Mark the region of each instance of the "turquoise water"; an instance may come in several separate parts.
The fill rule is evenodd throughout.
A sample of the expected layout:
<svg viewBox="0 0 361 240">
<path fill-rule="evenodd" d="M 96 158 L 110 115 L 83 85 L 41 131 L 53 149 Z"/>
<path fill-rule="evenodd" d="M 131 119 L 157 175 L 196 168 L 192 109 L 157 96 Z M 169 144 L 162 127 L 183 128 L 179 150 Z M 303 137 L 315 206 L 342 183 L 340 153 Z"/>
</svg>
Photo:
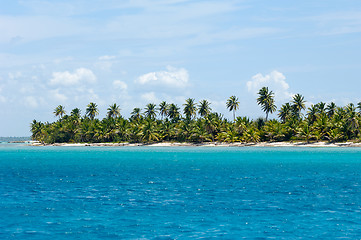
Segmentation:
<svg viewBox="0 0 361 240">
<path fill-rule="evenodd" d="M 32 147 L 13 144 L 0 144 L 0 239 L 185 239 L 189 238 L 254 239 L 338 239 L 359 239 L 361 235 L 361 148 L 232 148 L 180 147 L 174 148 L 146 147 Z"/>
</svg>

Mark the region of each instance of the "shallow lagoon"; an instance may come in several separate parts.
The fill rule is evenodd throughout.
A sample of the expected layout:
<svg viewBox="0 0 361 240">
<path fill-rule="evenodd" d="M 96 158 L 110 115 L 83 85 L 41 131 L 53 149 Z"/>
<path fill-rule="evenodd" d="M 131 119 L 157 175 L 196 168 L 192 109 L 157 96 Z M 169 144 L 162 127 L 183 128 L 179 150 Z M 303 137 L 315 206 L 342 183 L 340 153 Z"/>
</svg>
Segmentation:
<svg viewBox="0 0 361 240">
<path fill-rule="evenodd" d="M 317 238 L 322 239 L 339 238 L 354 239 L 361 236 L 361 148 L 278 148 L 246 147 L 237 148 L 191 147 L 33 147 L 15 144 L 0 144 L 0 215 L 0 239 L 70 239 L 146 239 L 209 238 L 238 239 L 242 238 L 267 239 Z"/>
</svg>

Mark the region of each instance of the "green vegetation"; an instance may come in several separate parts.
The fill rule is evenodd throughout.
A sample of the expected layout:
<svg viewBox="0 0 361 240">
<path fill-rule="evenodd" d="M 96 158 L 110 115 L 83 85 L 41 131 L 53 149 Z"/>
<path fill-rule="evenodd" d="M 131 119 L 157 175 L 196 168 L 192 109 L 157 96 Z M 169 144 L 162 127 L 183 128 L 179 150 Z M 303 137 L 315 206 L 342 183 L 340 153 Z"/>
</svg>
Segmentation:
<svg viewBox="0 0 361 240">
<path fill-rule="evenodd" d="M 268 119 L 268 114 L 273 112 L 276 111 L 276 107 L 274 99 L 274 95 L 272 91 L 269 92 L 268 87 L 264 87 L 259 90 L 259 97 L 257 98 L 257 102 L 260 106 L 261 105 L 262 110 L 266 113 L 266 122 Z"/>
<path fill-rule="evenodd" d="M 333 102 L 328 104 L 321 102 L 310 106 L 303 115 L 305 108 L 305 100 L 302 95 L 296 94 L 291 102 L 283 104 L 278 111 L 279 120 L 275 119 L 268 120 L 269 113 L 274 113 L 277 109 L 275 104 L 273 92 L 265 87 L 259 90 L 257 102 L 266 115 L 265 119 L 261 118 L 254 120 L 244 117 L 236 117 L 236 111 L 239 107 L 239 102 L 237 96 L 232 96 L 227 100 L 226 105 L 229 111 L 233 111 L 233 121 L 228 120 L 218 113 L 212 111 L 210 102 L 202 100 L 197 104 L 193 98 L 188 98 L 183 106 L 183 116 L 178 106 L 173 103 L 169 104 L 164 101 L 160 103 L 158 107 L 152 103 L 147 104 L 144 111 L 139 108 L 134 108 L 129 119 L 125 119 L 121 115 L 119 105 L 111 104 L 107 110 L 107 117 L 100 120 L 95 118 L 99 113 L 97 104 L 89 103 L 82 118 L 80 108 L 74 108 L 68 116 L 64 107 L 60 105 L 54 109 L 54 115 L 60 119 L 52 123 L 44 123 L 34 120 L 31 124 L 32 139 L 45 143 L 82 142 L 133 142 L 150 143 L 167 141 L 180 142 L 224 142 L 231 143 L 235 142 L 286 141 L 302 140 L 307 142 L 314 141 L 324 141 L 335 142 L 351 140 L 360 141 L 361 102 L 356 106 L 351 103 L 343 107 L 336 106 Z"/>
<path fill-rule="evenodd" d="M 226 105 L 229 110 L 229 111 L 233 111 L 233 118 L 235 122 L 235 113 L 239 106 L 239 102 L 237 97 L 236 96 L 232 96 L 227 100 Z"/>
</svg>

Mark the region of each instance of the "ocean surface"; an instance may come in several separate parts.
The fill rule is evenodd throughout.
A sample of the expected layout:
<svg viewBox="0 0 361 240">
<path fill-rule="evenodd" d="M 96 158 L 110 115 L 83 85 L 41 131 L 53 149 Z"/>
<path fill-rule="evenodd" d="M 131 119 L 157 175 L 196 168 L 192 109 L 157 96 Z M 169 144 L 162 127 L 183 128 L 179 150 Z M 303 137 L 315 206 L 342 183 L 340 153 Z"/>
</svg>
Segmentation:
<svg viewBox="0 0 361 240">
<path fill-rule="evenodd" d="M 361 239 L 361 148 L 292 148 L 232 147 L 228 148 L 200 147 L 36 147 L 2 143 L 0 147 L 0 239 L 214 239 Z"/>
</svg>

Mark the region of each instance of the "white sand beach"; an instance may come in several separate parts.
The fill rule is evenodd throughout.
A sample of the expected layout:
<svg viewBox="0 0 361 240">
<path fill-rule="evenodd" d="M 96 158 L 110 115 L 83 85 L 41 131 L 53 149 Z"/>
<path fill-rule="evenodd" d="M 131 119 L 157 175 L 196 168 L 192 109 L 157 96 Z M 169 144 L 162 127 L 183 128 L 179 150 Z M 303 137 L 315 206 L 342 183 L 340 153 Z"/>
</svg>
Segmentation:
<svg viewBox="0 0 361 240">
<path fill-rule="evenodd" d="M 133 147 L 145 146 L 150 147 L 180 147 L 185 146 L 200 147 L 250 147 L 248 146 L 257 147 L 361 147 L 361 143 L 347 142 L 336 143 L 322 142 L 312 142 L 308 143 L 304 142 L 270 142 L 248 143 L 240 143 L 242 142 L 230 143 L 209 142 L 201 143 L 189 143 L 169 142 L 165 142 L 149 144 L 137 143 L 83 143 L 63 143 L 47 144 L 43 144 L 39 142 L 34 142 L 29 145 L 34 146 L 53 146 L 76 147 L 81 147 L 94 146 L 99 147 L 103 146 L 110 147 L 124 147 L 122 146 Z"/>
</svg>

